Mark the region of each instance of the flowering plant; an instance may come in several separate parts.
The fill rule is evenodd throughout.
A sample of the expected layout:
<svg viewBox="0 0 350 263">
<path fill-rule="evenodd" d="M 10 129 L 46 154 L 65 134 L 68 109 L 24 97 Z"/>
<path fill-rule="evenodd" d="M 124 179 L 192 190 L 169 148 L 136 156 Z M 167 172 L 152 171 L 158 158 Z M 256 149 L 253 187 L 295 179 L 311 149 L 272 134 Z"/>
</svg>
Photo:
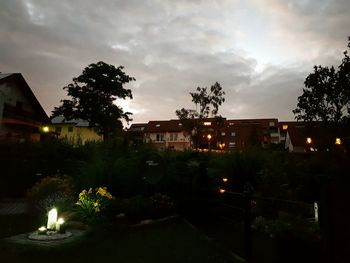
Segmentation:
<svg viewBox="0 0 350 263">
<path fill-rule="evenodd" d="M 79 194 L 79 198 L 76 204 L 78 207 L 78 213 L 83 220 L 89 222 L 94 222 L 101 218 L 101 213 L 109 206 L 113 196 L 108 192 L 107 187 L 98 187 L 100 188 L 85 190 L 85 189 Z"/>
</svg>

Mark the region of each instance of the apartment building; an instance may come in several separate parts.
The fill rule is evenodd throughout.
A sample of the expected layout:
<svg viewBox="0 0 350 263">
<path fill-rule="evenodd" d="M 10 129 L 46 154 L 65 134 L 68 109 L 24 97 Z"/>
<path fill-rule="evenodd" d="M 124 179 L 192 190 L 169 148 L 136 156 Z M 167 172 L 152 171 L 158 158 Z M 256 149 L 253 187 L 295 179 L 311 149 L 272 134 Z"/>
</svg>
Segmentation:
<svg viewBox="0 0 350 263">
<path fill-rule="evenodd" d="M 229 150 L 236 150 L 240 151 L 253 146 L 265 147 L 271 143 L 276 144 L 280 143 L 280 137 L 278 119 L 274 118 L 266 119 L 234 119 L 228 120 L 225 118 L 210 118 L 202 121 L 196 125 L 201 129 L 194 129 L 190 131 L 185 128 L 180 120 L 151 121 L 146 124 L 132 124 L 129 130 L 130 137 L 134 140 L 139 140 L 142 136 L 144 142 L 153 144 L 160 149 L 169 149 L 182 150 L 190 148 Z"/>
</svg>

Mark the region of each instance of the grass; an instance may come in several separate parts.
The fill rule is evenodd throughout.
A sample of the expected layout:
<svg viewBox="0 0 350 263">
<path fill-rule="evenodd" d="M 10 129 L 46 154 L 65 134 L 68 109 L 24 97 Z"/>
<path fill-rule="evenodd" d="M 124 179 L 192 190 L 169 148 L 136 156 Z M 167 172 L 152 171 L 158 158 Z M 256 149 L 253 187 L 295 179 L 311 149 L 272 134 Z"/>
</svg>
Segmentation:
<svg viewBox="0 0 350 263">
<path fill-rule="evenodd" d="M 199 262 L 203 263 L 210 262 L 240 262 L 229 252 L 209 240 L 198 231 L 185 221 L 181 219 L 174 219 L 174 220 L 141 227 L 121 227 L 116 224 L 103 227 L 90 232 L 77 242 L 58 246 L 60 247 L 47 247 L 7 243 L 1 240 L 0 247 L 0 262 L 69 262 L 117 262 L 149 263 L 166 262 Z"/>
</svg>

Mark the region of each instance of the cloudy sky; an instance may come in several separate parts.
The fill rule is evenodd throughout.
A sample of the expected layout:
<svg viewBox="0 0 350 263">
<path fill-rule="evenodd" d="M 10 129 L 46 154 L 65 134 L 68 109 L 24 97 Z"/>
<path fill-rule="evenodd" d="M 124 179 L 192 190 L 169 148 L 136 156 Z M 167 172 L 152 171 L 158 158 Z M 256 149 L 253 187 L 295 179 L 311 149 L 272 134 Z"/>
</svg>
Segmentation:
<svg viewBox="0 0 350 263">
<path fill-rule="evenodd" d="M 134 100 L 117 102 L 133 114 L 134 122 L 142 122 L 150 120 L 175 118 L 175 110 L 182 107 L 192 108 L 189 92 L 200 86 L 210 86 L 217 80 L 226 92 L 226 102 L 218 112 L 228 118 L 253 118 L 276 117 L 282 120 L 292 120 L 297 97 L 301 94 L 304 79 L 312 70 L 314 65 L 338 65 L 346 48 L 350 22 L 350 0 L 345 0 L 185 0 L 58 0 L 0 0 L 0 71 L 4 73 L 13 72 L 22 73 L 48 114 L 66 96 L 62 89 L 89 64 L 101 61 L 117 66 L 123 65 L 127 74 L 137 79 L 131 84 Z"/>
</svg>

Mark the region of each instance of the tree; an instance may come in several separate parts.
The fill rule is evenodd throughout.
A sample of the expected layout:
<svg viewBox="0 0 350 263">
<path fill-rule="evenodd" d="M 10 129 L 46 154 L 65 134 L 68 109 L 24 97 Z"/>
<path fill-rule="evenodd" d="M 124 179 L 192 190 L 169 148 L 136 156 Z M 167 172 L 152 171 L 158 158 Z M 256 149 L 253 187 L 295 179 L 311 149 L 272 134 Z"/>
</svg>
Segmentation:
<svg viewBox="0 0 350 263">
<path fill-rule="evenodd" d="M 308 75 L 304 83 L 305 87 L 302 95 L 298 97 L 298 101 L 297 108 L 293 112 L 296 116 L 296 120 L 301 120 L 309 122 L 316 121 L 321 121 L 325 123 L 331 122 L 339 124 L 350 117 L 350 61 L 347 49 L 344 53 L 344 57 L 341 64 L 339 65 L 337 70 L 333 67 L 314 66 L 314 72 Z M 350 48 L 350 36 L 349 38 L 348 48 Z"/>
<path fill-rule="evenodd" d="M 219 107 L 225 101 L 224 97 L 225 93 L 222 89 L 221 85 L 217 82 L 210 87 L 210 91 L 208 91 L 207 87 L 202 88 L 197 86 L 196 92 L 189 92 L 192 98 L 192 102 L 196 105 L 196 110 L 181 108 L 183 109 L 176 110 L 176 114 L 187 131 L 191 136 L 193 142 L 196 148 L 198 148 L 199 141 L 203 127 L 203 120 L 207 118 L 212 117 L 216 118 L 216 123 L 221 123 L 222 117 L 217 115 Z"/>
<path fill-rule="evenodd" d="M 132 99 L 132 94 L 130 89 L 124 88 L 124 85 L 136 79 L 129 76 L 123 71 L 123 66 L 116 67 L 101 61 L 95 64 L 91 64 L 83 70 L 81 75 L 73 79 L 74 82 L 63 88 L 67 93 L 70 99 L 61 100 L 62 105 L 53 109 L 52 117 L 63 115 L 66 120 L 77 119 L 82 119 L 88 121 L 91 127 L 95 128 L 99 134 L 103 135 L 104 140 L 117 131 L 122 129 L 122 124 L 121 120 L 123 119 L 127 122 L 131 121 L 130 112 L 124 112 L 123 109 L 115 104 L 115 100 L 119 98 L 124 99 L 128 98 Z"/>
</svg>

